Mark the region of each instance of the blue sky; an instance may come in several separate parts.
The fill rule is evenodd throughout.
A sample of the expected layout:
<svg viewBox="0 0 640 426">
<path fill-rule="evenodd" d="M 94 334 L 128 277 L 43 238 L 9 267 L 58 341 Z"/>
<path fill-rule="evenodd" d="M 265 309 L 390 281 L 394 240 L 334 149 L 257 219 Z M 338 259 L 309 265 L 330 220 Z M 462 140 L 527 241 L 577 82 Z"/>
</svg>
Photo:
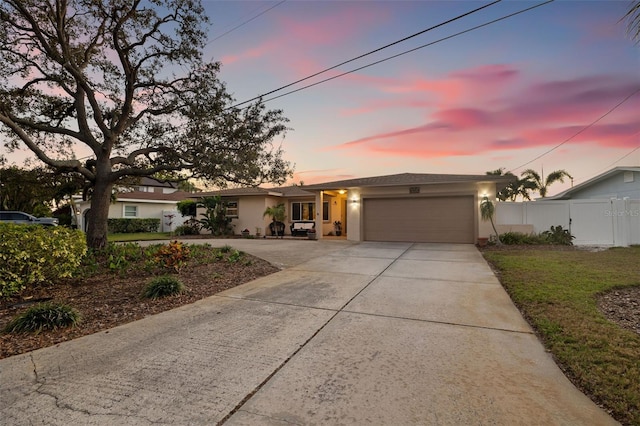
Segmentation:
<svg viewBox="0 0 640 426">
<path fill-rule="evenodd" d="M 517 173 L 527 168 L 549 171 L 564 168 L 574 176 L 576 184 L 587 179 L 611 165 L 640 165 L 640 149 L 620 161 L 616 161 L 640 145 L 640 93 L 629 99 L 604 118 L 578 136 L 538 160 L 528 163 L 601 117 L 640 86 L 640 48 L 627 37 L 625 24 L 619 21 L 630 4 L 625 1 L 556 1 L 525 13 L 334 80 L 266 103 L 271 108 L 283 109 L 293 129 L 282 142 L 287 158 L 296 165 L 295 182 L 315 183 L 328 180 L 407 172 L 424 173 L 482 173 L 502 166 Z M 404 2 L 334 1 L 234 2 L 209 1 L 204 3 L 212 22 L 210 40 L 274 6 L 271 10 L 208 44 L 206 56 L 223 62 L 221 76 L 238 101 L 244 101 L 452 18 L 489 2 L 462 2 L 418 1 Z M 294 89 L 431 42 L 539 3 L 505 0 L 482 11 L 292 87 Z M 553 186 L 552 193 L 560 191 L 569 184 Z"/>
</svg>

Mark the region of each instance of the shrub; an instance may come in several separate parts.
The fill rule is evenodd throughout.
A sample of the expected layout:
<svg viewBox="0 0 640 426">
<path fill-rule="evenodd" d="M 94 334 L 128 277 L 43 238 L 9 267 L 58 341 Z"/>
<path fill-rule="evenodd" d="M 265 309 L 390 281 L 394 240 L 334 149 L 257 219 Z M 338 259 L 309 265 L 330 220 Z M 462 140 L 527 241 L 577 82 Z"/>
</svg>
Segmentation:
<svg viewBox="0 0 640 426">
<path fill-rule="evenodd" d="M 117 218 L 108 219 L 108 233 L 135 233 L 154 232 L 158 232 L 160 228 L 160 218 L 137 218 L 131 219 Z"/>
<path fill-rule="evenodd" d="M 189 247 L 178 241 L 174 241 L 160 247 L 155 253 L 154 257 L 159 264 L 168 269 L 172 269 L 177 272 L 186 262 L 190 256 L 190 252 Z"/>
<path fill-rule="evenodd" d="M 177 208 L 180 213 L 184 217 L 188 216 L 195 217 L 197 213 L 197 201 L 189 199 L 191 200 L 182 200 L 177 203 Z"/>
<path fill-rule="evenodd" d="M 47 302 L 35 305 L 30 308 L 10 321 L 3 331 L 7 333 L 26 332 L 34 332 L 38 333 L 44 330 L 52 330 L 76 325 L 80 319 L 80 315 L 77 310 L 67 305 L 58 303 Z"/>
<path fill-rule="evenodd" d="M 234 250 L 229 256 L 226 260 L 230 263 L 236 263 L 244 256 L 244 252 L 236 250 Z"/>
<path fill-rule="evenodd" d="M 199 221 L 195 219 L 190 219 L 185 221 L 183 225 L 176 227 L 175 232 L 176 235 L 200 235 L 201 225 Z"/>
<path fill-rule="evenodd" d="M 146 298 L 155 299 L 177 294 L 184 292 L 184 286 L 176 277 L 169 275 L 164 275 L 153 279 L 146 285 L 142 293 L 142 297 Z"/>
<path fill-rule="evenodd" d="M 45 281 L 50 281 L 62 278 L 71 277 L 77 269 L 86 253 L 86 244 L 84 235 L 81 231 L 68 229 L 63 227 L 50 227 L 17 225 L 13 224 L 0 224 L 0 297 L 8 297 L 21 291 L 28 286 L 32 286 Z"/>
<path fill-rule="evenodd" d="M 571 235 L 570 231 L 562 228 L 559 224 L 558 226 L 551 226 L 550 230 L 543 232 L 543 236 L 547 239 L 550 244 L 563 245 L 573 245 L 572 241 L 575 237 Z"/>
<path fill-rule="evenodd" d="M 503 244 L 508 245 L 529 245 L 546 244 L 548 243 L 545 237 L 535 234 L 528 234 L 516 232 L 507 232 L 500 235 L 500 239 Z"/>
</svg>

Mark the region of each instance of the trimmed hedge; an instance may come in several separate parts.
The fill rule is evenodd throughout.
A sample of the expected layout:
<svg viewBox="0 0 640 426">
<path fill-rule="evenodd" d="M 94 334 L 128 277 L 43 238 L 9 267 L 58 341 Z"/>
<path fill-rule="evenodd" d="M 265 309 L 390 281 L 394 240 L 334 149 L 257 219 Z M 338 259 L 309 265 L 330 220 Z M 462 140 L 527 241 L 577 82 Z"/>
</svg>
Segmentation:
<svg viewBox="0 0 640 426">
<path fill-rule="evenodd" d="M 21 291 L 27 287 L 43 282 L 72 276 L 80 264 L 87 250 L 85 236 L 81 231 L 60 227 L 45 227 L 37 225 L 19 225 L 3 223 L 0 226 L 0 297 L 9 297 Z"/>
<path fill-rule="evenodd" d="M 130 233 L 153 232 L 159 232 L 160 226 L 160 218 L 134 218 L 130 219 L 118 218 L 116 219 L 108 219 L 108 233 L 116 234 L 119 233 Z"/>
</svg>

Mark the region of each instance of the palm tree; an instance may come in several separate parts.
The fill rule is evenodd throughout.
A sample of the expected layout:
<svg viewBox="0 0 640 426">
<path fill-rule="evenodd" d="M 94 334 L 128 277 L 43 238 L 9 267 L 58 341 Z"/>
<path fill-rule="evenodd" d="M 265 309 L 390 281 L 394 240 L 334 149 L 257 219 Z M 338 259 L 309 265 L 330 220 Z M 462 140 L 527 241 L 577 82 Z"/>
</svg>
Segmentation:
<svg viewBox="0 0 640 426">
<path fill-rule="evenodd" d="M 640 43 L 640 1 L 636 1 L 631 3 L 629 10 L 621 20 L 627 20 L 627 28 L 629 36 L 637 43 Z"/>
<path fill-rule="evenodd" d="M 535 187 L 529 179 L 520 179 L 510 171 L 505 171 L 504 167 L 495 170 L 486 172 L 486 175 L 495 176 L 509 176 L 515 179 L 496 194 L 496 198 L 501 201 L 516 201 L 517 197 L 521 195 L 524 200 L 530 200 L 529 192 L 536 189 Z"/>
<path fill-rule="evenodd" d="M 489 220 L 496 236 L 496 240 L 497 244 L 501 244 L 500 238 L 494 223 L 493 219 L 495 212 L 495 207 L 492 201 L 486 196 L 482 200 L 480 206 L 481 217 L 483 221 Z"/>
<path fill-rule="evenodd" d="M 285 206 L 282 202 L 279 205 L 267 207 L 263 214 L 263 217 L 268 216 L 272 217 L 272 233 L 279 236 L 280 232 L 284 235 L 284 221 L 286 217 L 285 211 Z M 279 230 L 277 226 L 281 224 L 280 228 Z"/>
<path fill-rule="evenodd" d="M 569 173 L 564 170 L 558 170 L 551 173 L 545 178 L 532 169 L 527 169 L 520 175 L 530 182 L 527 184 L 530 189 L 537 190 L 542 198 L 546 197 L 549 186 L 558 181 L 563 183 L 565 178 L 574 179 Z"/>
</svg>

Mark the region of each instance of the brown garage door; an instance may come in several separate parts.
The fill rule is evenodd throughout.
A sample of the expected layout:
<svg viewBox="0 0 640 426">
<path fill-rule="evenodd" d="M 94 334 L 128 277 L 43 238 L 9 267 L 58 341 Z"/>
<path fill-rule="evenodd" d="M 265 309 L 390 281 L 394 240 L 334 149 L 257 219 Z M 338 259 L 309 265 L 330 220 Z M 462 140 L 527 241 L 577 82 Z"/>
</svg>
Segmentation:
<svg viewBox="0 0 640 426">
<path fill-rule="evenodd" d="M 364 240 L 371 241 L 398 241 L 421 242 L 464 243 L 474 243 L 474 198 L 470 196 L 450 197 L 395 198 L 375 199 L 365 199 L 363 204 Z"/>
</svg>

